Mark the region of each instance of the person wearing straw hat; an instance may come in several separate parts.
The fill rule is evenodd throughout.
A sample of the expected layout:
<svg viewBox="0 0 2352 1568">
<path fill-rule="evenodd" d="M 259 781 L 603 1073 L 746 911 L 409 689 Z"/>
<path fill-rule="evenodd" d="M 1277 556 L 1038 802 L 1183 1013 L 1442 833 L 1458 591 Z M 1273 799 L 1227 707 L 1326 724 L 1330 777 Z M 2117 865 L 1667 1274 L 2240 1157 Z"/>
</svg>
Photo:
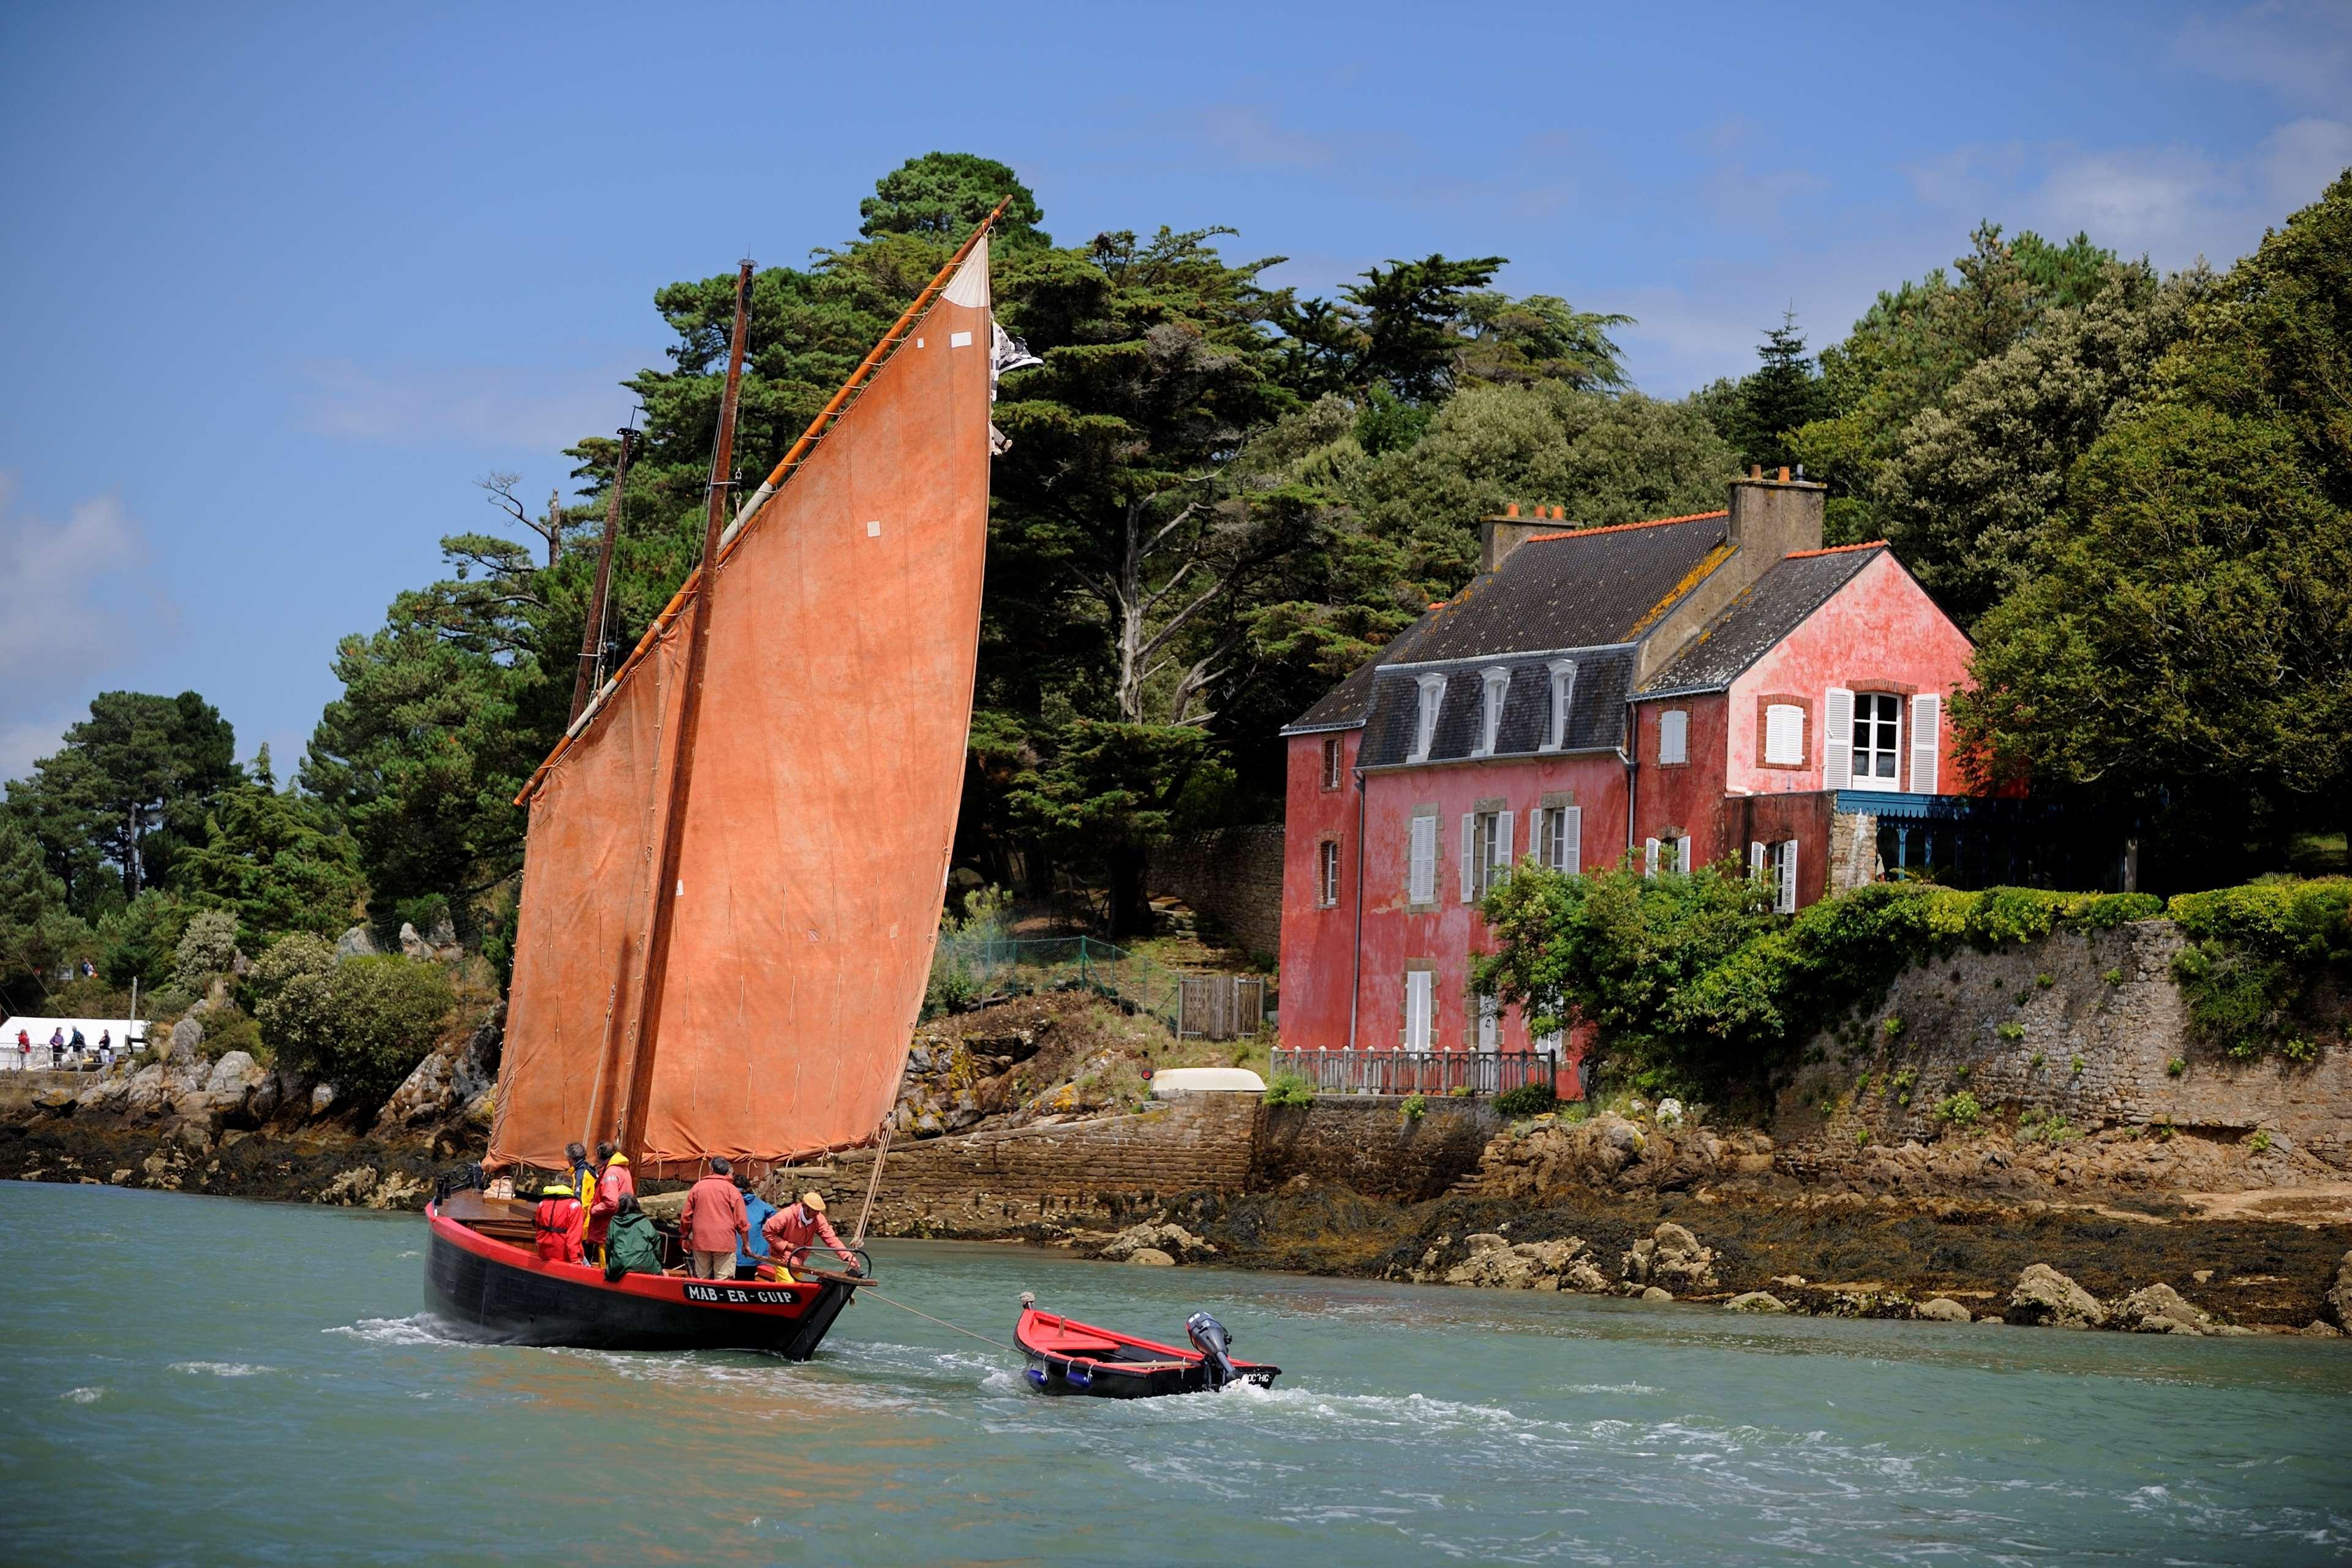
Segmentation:
<svg viewBox="0 0 2352 1568">
<path fill-rule="evenodd" d="M 819 1241 L 842 1257 L 851 1275 L 863 1273 L 855 1256 L 833 1229 L 825 1215 L 825 1201 L 818 1192 L 803 1192 L 795 1203 L 776 1211 L 766 1218 L 761 1229 L 780 1278 L 789 1278 L 792 1267 L 803 1263 L 809 1250 Z"/>
</svg>

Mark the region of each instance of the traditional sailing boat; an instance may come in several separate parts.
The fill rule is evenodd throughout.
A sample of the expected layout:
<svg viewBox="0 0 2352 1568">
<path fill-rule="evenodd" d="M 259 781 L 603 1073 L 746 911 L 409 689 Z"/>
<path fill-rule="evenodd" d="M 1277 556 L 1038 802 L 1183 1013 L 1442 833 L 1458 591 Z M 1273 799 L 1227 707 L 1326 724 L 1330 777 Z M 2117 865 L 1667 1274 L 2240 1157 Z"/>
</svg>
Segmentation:
<svg viewBox="0 0 2352 1568">
<path fill-rule="evenodd" d="M 509 1018 L 487 1167 L 563 1168 L 566 1143 L 614 1140 L 642 1176 L 698 1174 L 714 1155 L 756 1171 L 872 1141 L 892 1104 L 926 984 L 959 802 L 979 630 L 997 344 L 989 289 L 989 218 L 957 252 L 723 529 L 751 263 L 741 268 L 701 564 L 517 797 L 530 812 Z M 808 1356 L 864 1278 L 801 1268 L 797 1281 L 716 1283 L 551 1262 L 535 1256 L 527 1206 L 470 1191 L 439 1194 L 431 1208 L 426 1298 L 439 1312 L 508 1342 L 642 1347 L 743 1345 Z"/>
</svg>

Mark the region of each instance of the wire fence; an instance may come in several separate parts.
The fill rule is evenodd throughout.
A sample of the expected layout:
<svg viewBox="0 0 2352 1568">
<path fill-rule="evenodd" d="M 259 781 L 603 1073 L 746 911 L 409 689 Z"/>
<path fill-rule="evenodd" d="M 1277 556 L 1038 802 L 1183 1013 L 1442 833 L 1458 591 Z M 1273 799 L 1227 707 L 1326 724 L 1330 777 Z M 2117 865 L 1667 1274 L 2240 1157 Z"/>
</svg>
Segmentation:
<svg viewBox="0 0 2352 1568">
<path fill-rule="evenodd" d="M 1183 974 L 1152 960 L 1089 936 L 1021 939 L 961 936 L 942 937 L 935 951 L 926 1009 L 930 1013 L 966 1011 L 997 999 L 1045 991 L 1087 990 L 1131 1012 L 1155 1016 L 1174 1033 L 1177 1026 Z"/>
</svg>

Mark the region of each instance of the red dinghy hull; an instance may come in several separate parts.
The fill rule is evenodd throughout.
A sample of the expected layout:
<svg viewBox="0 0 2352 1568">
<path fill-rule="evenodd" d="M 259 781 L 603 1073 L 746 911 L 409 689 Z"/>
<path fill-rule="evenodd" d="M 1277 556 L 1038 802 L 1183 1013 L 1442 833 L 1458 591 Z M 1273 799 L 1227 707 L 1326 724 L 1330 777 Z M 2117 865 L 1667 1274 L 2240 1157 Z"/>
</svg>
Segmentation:
<svg viewBox="0 0 2352 1568">
<path fill-rule="evenodd" d="M 601 1268 L 549 1261 L 529 1250 L 486 1237 L 443 1215 L 436 1204 L 425 1210 L 431 1229 L 425 1295 L 430 1310 L 462 1325 L 468 1336 L 499 1343 L 647 1350 L 730 1348 L 765 1351 L 796 1360 L 809 1359 L 853 1294 L 853 1288 L 835 1281 L 786 1284 L 697 1280 L 673 1275 L 630 1274 L 608 1283 Z"/>
<path fill-rule="evenodd" d="M 1210 1391 L 1212 1385 L 1202 1355 L 1193 1349 L 1171 1347 L 1024 1307 L 1016 1323 L 1013 1340 L 1029 1362 L 1024 1374 L 1031 1387 L 1045 1394 L 1117 1398 L 1148 1397 Z M 1281 1371 L 1277 1366 L 1236 1360 L 1233 1363 L 1240 1380 L 1262 1388 L 1270 1387 Z"/>
</svg>

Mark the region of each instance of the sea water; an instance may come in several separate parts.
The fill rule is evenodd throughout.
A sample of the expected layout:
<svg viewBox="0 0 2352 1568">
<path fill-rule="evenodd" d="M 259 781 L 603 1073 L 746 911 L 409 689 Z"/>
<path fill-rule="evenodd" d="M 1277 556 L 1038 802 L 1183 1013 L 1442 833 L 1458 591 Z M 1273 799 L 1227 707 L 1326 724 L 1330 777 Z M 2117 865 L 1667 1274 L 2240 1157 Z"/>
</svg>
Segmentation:
<svg viewBox="0 0 2352 1568">
<path fill-rule="evenodd" d="M 813 1363 L 739 1352 L 629 1353 L 485 1347 L 456 1340 L 420 1309 L 425 1225 L 419 1217 L 79 1186 L 0 1184 L 0 1559 L 9 1563 L 528 1564 L 807 1563 L 2310 1563 L 2352 1558 L 2352 1341 L 2189 1340 L 1980 1326 L 1752 1318 L 1713 1308 L 1337 1281 L 1199 1268 L 1150 1269 L 1000 1247 L 886 1242 L 875 1250 L 883 1290 L 940 1319 L 1006 1341 L 1024 1289 L 1052 1310 L 1172 1339 L 1191 1310 L 1211 1310 L 1234 1331 L 1236 1354 L 1284 1367 L 1277 1388 L 1134 1402 L 1043 1397 L 1026 1389 L 1016 1355 L 867 1300 L 846 1312 Z"/>
</svg>

